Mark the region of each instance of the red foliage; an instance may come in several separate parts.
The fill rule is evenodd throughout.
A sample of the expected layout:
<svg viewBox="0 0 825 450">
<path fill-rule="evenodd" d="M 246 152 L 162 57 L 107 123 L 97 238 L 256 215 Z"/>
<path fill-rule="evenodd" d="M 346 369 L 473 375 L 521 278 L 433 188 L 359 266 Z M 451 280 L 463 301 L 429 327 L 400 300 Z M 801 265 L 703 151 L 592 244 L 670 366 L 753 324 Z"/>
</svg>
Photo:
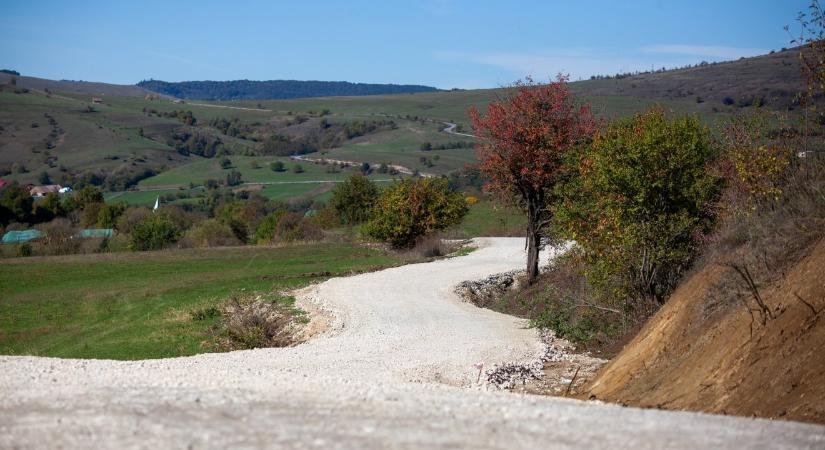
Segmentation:
<svg viewBox="0 0 825 450">
<path fill-rule="evenodd" d="M 561 75 L 552 83 L 539 85 L 529 78 L 514 84 L 515 94 L 505 100 L 490 104 L 484 117 L 474 106 L 468 111 L 475 131 L 482 141 L 476 148 L 480 170 L 491 179 L 490 189 L 519 195 L 525 201 L 529 195 L 538 194 L 554 184 L 562 167 L 564 156 L 571 149 L 592 137 L 598 126 L 588 104 L 577 104 L 567 85 L 567 79 Z"/>
<path fill-rule="evenodd" d="M 541 245 L 542 231 L 552 218 L 549 206 L 553 189 L 564 169 L 565 156 L 569 151 L 590 140 L 598 128 L 598 123 L 592 116 L 589 105 L 577 103 L 567 86 L 567 79 L 560 75 L 555 81 L 548 84 L 536 84 L 530 78 L 515 83 L 513 95 L 501 101 L 490 104 L 486 115 L 482 116 L 476 108 L 471 108 L 469 114 L 473 122 L 473 127 L 481 142 L 476 148 L 480 170 L 490 178 L 489 188 L 509 196 L 520 203 L 527 213 L 527 281 L 531 284 L 538 274 L 538 250 Z"/>
</svg>

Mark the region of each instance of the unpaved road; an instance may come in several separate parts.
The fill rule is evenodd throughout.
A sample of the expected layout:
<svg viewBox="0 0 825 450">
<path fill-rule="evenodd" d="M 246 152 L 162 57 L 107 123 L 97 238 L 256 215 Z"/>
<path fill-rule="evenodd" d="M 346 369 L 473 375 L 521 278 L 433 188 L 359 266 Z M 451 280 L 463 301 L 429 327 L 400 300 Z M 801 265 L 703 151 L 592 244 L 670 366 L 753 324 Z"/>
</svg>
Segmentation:
<svg viewBox="0 0 825 450">
<path fill-rule="evenodd" d="M 468 256 L 331 280 L 306 291 L 303 301 L 323 307 L 332 317 L 329 331 L 302 345 L 286 349 L 266 349 L 170 359 L 128 362 L 0 356 L 0 448 L 457 448 L 825 448 L 825 427 L 804 424 L 630 408 L 555 398 L 492 392 L 474 384 L 477 375 L 472 363 L 529 360 L 540 347 L 535 334 L 519 320 L 459 302 L 451 290 L 458 282 L 520 267 L 524 257 L 522 239 L 479 239 L 480 249 Z"/>
<path fill-rule="evenodd" d="M 455 131 L 457 127 L 457 124 L 449 122 L 441 122 L 447 127 L 442 130 L 442 131 L 446 133 L 456 135 L 468 137 L 473 138 L 478 137 L 472 134 L 459 132 Z"/>
</svg>

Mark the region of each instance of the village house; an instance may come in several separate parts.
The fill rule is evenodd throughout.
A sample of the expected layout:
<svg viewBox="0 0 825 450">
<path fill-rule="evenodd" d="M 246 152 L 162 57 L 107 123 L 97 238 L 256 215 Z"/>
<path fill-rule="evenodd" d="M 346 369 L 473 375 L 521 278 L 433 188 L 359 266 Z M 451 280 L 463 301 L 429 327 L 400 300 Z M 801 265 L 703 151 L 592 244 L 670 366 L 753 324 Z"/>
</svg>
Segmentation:
<svg viewBox="0 0 825 450">
<path fill-rule="evenodd" d="M 60 193 L 63 188 L 61 185 L 44 185 L 40 186 L 35 186 L 30 189 L 29 192 L 32 197 L 42 197 L 49 193 Z"/>
</svg>

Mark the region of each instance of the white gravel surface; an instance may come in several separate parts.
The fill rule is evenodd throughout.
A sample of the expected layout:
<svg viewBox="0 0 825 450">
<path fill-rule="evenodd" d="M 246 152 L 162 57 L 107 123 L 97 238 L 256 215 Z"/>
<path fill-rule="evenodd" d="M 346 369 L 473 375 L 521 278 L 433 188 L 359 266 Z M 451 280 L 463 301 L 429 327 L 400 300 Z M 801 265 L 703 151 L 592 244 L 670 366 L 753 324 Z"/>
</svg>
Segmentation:
<svg viewBox="0 0 825 450">
<path fill-rule="evenodd" d="M 460 302 L 452 290 L 457 283 L 520 267 L 524 260 L 523 239 L 477 239 L 480 249 L 464 257 L 407 266 L 345 278 L 333 279 L 304 291 L 303 299 L 330 314 L 331 330 L 297 347 L 233 352 L 172 359 L 124 362 L 103 360 L 75 360 L 33 357 L 0 357 L 0 448 L 592 448 L 825 448 L 825 427 L 804 424 L 629 408 L 598 403 L 490 391 L 475 383 L 478 372 L 473 363 L 529 362 L 541 349 L 536 333 L 519 320 Z"/>
</svg>

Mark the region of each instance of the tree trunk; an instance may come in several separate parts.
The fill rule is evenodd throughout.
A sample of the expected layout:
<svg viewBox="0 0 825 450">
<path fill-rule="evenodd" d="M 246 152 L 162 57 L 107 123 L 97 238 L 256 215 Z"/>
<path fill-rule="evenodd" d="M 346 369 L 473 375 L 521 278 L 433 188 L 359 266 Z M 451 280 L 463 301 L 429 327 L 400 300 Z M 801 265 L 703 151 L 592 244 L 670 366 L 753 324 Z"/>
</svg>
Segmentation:
<svg viewBox="0 0 825 450">
<path fill-rule="evenodd" d="M 532 285 L 538 276 L 539 272 L 539 251 L 541 236 L 539 228 L 539 220 L 538 207 L 531 202 L 528 205 L 527 244 L 527 265 L 526 269 L 527 275 L 527 284 Z"/>
</svg>

